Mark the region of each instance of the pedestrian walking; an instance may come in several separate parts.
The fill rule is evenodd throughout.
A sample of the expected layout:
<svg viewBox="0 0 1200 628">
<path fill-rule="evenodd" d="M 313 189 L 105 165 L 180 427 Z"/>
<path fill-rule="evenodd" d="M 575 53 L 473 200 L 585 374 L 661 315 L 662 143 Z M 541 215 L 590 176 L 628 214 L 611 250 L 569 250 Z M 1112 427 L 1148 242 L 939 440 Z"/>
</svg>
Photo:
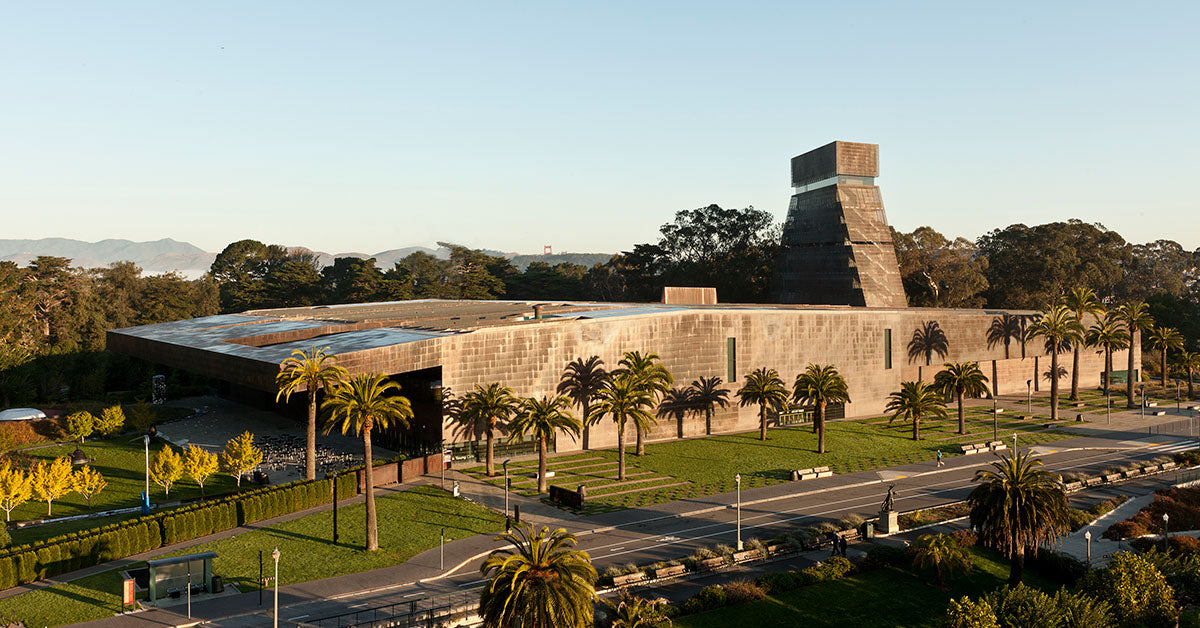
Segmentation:
<svg viewBox="0 0 1200 628">
<path fill-rule="evenodd" d="M 846 557 L 846 553 L 848 544 L 844 535 L 839 540 L 838 545 L 841 557 Z"/>
<path fill-rule="evenodd" d="M 840 537 L 835 533 L 831 533 L 831 552 L 830 556 L 834 557 L 839 555 L 839 541 Z"/>
<path fill-rule="evenodd" d="M 936 467 L 939 468 L 944 466 L 943 458 L 943 454 L 939 448 L 936 453 Z"/>
</svg>

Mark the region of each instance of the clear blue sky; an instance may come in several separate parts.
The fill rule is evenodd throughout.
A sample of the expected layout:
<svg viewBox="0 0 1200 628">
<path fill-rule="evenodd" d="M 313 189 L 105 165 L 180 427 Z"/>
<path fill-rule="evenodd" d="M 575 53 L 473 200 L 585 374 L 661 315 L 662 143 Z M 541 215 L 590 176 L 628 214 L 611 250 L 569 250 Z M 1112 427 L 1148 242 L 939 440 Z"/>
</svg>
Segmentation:
<svg viewBox="0 0 1200 628">
<path fill-rule="evenodd" d="M 447 2 L 6 2 L 0 6 L 0 238 L 180 238 L 212 251 L 243 237 L 334 252 L 369 252 L 442 240 L 512 251 L 614 251 L 652 240 L 674 211 L 715 203 L 787 213 L 790 157 L 835 139 L 881 144 L 881 188 L 890 221 L 904 231 L 927 223 L 947 234 L 973 238 L 994 227 L 1075 218 L 1102 223 L 1136 242 L 1172 237 L 1190 249 L 1200 246 L 1196 184 L 1200 138 L 1200 3 L 971 3 Z"/>
</svg>

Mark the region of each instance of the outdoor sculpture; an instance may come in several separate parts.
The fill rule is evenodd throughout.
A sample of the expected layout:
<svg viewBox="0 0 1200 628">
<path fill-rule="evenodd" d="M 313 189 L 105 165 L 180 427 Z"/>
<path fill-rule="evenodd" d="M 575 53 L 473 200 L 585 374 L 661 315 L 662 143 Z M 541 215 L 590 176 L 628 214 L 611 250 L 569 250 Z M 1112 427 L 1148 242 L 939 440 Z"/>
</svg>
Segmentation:
<svg viewBox="0 0 1200 628">
<path fill-rule="evenodd" d="M 893 484 L 888 487 L 888 492 L 883 503 L 881 510 L 883 512 L 888 512 L 893 511 L 895 490 L 895 484 Z"/>
</svg>

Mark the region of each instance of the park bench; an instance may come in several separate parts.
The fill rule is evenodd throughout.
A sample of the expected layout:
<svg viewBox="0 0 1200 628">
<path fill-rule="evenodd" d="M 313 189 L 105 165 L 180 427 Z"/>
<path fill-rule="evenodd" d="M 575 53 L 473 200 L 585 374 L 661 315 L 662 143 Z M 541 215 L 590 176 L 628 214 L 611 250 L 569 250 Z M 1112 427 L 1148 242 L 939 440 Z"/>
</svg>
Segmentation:
<svg viewBox="0 0 1200 628">
<path fill-rule="evenodd" d="M 970 455 L 980 453 L 989 449 L 986 443 L 976 443 L 974 444 L 966 444 L 961 446 L 962 455 Z"/>
<path fill-rule="evenodd" d="M 785 544 L 772 544 L 774 545 L 769 545 L 765 548 L 768 555 L 776 555 L 788 553 L 792 551 L 791 545 Z"/>
<path fill-rule="evenodd" d="M 716 558 L 705 559 L 697 562 L 697 567 L 701 570 L 711 571 L 722 567 L 725 563 L 725 559 L 722 557 L 714 557 Z"/>
<path fill-rule="evenodd" d="M 792 481 L 800 481 L 832 476 L 833 474 L 828 466 L 821 466 L 793 471 L 792 476 Z"/>
<path fill-rule="evenodd" d="M 1150 401 L 1146 403 L 1146 407 L 1158 407 L 1159 403 L 1156 401 Z"/>
<path fill-rule="evenodd" d="M 1064 484 L 1064 489 L 1067 491 L 1073 491 L 1081 489 L 1083 486 L 1083 481 L 1072 481 Z"/>
<path fill-rule="evenodd" d="M 1142 475 L 1142 469 L 1138 469 L 1130 469 L 1123 472 L 1123 473 L 1126 478 L 1130 478 Z"/>
<path fill-rule="evenodd" d="M 1165 471 L 1172 469 L 1176 467 L 1176 463 L 1172 461 L 1168 462 L 1162 463 L 1161 468 Z"/>
<path fill-rule="evenodd" d="M 1153 411 L 1146 413 L 1152 416 L 1162 416 L 1166 415 L 1166 411 L 1164 410 L 1155 410 L 1157 411 Z"/>
<path fill-rule="evenodd" d="M 754 559 L 761 558 L 761 553 L 757 550 L 752 549 L 734 553 L 733 558 L 735 562 L 743 562 Z"/>
<path fill-rule="evenodd" d="M 554 471 L 547 471 L 545 475 L 547 479 L 554 478 L 556 475 Z M 538 479 L 539 474 L 535 472 L 529 476 L 533 479 Z"/>
<path fill-rule="evenodd" d="M 1076 408 L 1083 408 L 1087 406 L 1087 402 L 1079 401 L 1081 402 L 1077 402 L 1073 403 L 1073 407 Z"/>
<path fill-rule="evenodd" d="M 1106 481 L 1111 482 L 1115 482 L 1121 479 L 1121 473 L 1115 473 L 1113 474 L 1107 474 L 1103 476 Z"/>
<path fill-rule="evenodd" d="M 1141 468 L 1143 474 L 1157 473 L 1160 469 L 1159 465 L 1152 465 Z"/>
<path fill-rule="evenodd" d="M 843 530 L 835 533 L 838 537 L 846 539 L 848 542 L 858 540 L 861 536 L 861 531 L 857 528 L 852 528 L 847 530 Z"/>
<path fill-rule="evenodd" d="M 997 440 L 987 443 L 987 447 L 992 450 L 995 451 L 1003 450 L 1007 448 L 1006 444 L 1002 441 Z"/>
<path fill-rule="evenodd" d="M 640 571 L 613 577 L 613 586 L 625 586 L 639 582 L 647 579 L 647 573 Z"/>
<path fill-rule="evenodd" d="M 672 577 L 684 574 L 687 570 L 686 566 L 681 565 L 662 567 L 655 570 L 655 578 L 663 578 Z"/>
</svg>

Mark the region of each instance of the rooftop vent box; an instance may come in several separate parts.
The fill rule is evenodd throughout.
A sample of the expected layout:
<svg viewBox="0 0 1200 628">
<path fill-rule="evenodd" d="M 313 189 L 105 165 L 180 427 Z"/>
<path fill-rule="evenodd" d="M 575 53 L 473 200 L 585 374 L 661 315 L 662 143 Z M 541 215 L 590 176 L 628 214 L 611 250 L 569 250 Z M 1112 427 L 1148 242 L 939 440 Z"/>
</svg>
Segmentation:
<svg viewBox="0 0 1200 628">
<path fill-rule="evenodd" d="M 662 303 L 669 305 L 717 305 L 717 293 L 715 287 L 674 287 L 668 286 L 663 289 Z"/>
</svg>

